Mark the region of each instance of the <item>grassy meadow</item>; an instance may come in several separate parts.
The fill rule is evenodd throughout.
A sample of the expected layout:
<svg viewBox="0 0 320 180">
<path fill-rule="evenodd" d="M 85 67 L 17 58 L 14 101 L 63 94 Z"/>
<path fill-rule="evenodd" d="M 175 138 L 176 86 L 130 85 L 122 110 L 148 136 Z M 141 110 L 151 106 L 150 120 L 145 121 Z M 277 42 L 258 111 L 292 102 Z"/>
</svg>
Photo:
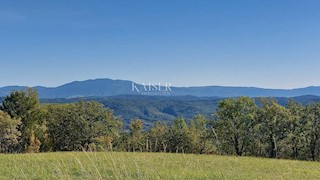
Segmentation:
<svg viewBox="0 0 320 180">
<path fill-rule="evenodd" d="M 285 160 L 269 159 L 246 157 L 220 156 L 214 155 L 175 154 L 153 153 L 132 153 L 110 152 L 101 152 L 97 153 L 93 152 L 62 152 L 58 153 L 20 154 L 0 155 L 0 161 L 1 165 L 0 172 L 0 179 L 98 179 L 300 179 L 320 179 L 320 162 L 312 162 Z"/>
</svg>

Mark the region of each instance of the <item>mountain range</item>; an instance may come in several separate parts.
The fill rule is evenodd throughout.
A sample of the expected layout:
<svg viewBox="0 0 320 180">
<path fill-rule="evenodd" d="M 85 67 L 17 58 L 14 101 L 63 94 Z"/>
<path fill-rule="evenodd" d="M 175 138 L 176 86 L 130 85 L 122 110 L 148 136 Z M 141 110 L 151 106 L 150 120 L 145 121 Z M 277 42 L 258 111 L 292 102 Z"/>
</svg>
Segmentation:
<svg viewBox="0 0 320 180">
<path fill-rule="evenodd" d="M 211 119 L 212 114 L 216 109 L 219 101 L 227 97 L 247 96 L 252 97 L 274 97 L 281 105 L 285 105 L 291 97 L 297 102 L 304 104 L 315 103 L 320 102 L 320 87 L 311 87 L 287 90 L 283 89 L 267 89 L 251 87 L 232 87 L 216 86 L 194 87 L 168 87 L 162 86 L 158 87 L 154 85 L 137 84 L 131 81 L 106 79 L 94 79 L 96 80 L 77 81 L 56 87 L 44 87 L 40 86 L 32 87 L 38 90 L 41 103 L 66 103 L 77 102 L 80 100 L 96 101 L 113 110 L 116 116 L 122 117 L 127 127 L 133 118 L 143 119 L 147 128 L 152 126 L 153 122 L 159 120 L 169 122 L 176 117 L 182 117 L 189 119 L 198 114 L 202 114 Z M 8 86 L 0 88 L 0 102 L 13 91 L 28 88 L 24 86 Z"/>
<path fill-rule="evenodd" d="M 180 87 L 157 85 L 159 84 L 139 84 L 126 80 L 114 80 L 105 78 L 103 79 L 99 79 L 80 81 L 76 81 L 56 87 L 46 87 L 40 86 L 32 87 L 38 90 L 39 96 L 41 98 L 64 98 L 87 97 L 104 97 L 122 95 L 149 95 L 153 96 L 157 95 L 166 96 L 186 96 L 209 97 L 236 97 L 240 96 L 259 97 L 292 97 L 309 95 L 320 96 L 320 87 L 313 86 L 309 87 L 293 89 L 271 89 L 252 87 L 209 86 Z M 6 96 L 13 91 L 28 88 L 25 86 L 8 86 L 0 88 L 0 97 Z"/>
</svg>

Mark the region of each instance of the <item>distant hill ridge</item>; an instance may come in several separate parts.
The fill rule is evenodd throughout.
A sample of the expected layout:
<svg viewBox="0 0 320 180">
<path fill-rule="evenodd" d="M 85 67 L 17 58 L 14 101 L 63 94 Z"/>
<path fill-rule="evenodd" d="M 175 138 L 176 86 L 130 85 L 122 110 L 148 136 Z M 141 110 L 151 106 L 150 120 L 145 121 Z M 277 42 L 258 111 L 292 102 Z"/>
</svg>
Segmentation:
<svg viewBox="0 0 320 180">
<path fill-rule="evenodd" d="M 122 95 L 158 95 L 187 96 L 210 97 L 235 97 L 239 96 L 260 97 L 292 97 L 309 95 L 320 96 L 320 87 L 313 86 L 304 88 L 290 89 L 269 89 L 253 87 L 237 87 L 215 86 L 184 87 L 170 87 L 170 91 L 165 93 L 157 91 L 156 87 L 152 87 L 151 92 L 148 86 L 146 88 L 141 84 L 134 84 L 134 90 L 133 87 L 133 82 L 126 80 L 114 80 L 106 78 L 102 79 L 98 79 L 81 81 L 76 81 L 56 87 L 47 87 L 37 86 L 35 87 L 38 91 L 40 98 L 63 98 L 86 97 L 102 97 Z M 20 90 L 26 88 L 25 86 L 7 86 L 0 88 L 0 97 L 5 96 L 16 90 Z M 161 89 L 162 91 L 166 88 L 162 86 Z"/>
</svg>

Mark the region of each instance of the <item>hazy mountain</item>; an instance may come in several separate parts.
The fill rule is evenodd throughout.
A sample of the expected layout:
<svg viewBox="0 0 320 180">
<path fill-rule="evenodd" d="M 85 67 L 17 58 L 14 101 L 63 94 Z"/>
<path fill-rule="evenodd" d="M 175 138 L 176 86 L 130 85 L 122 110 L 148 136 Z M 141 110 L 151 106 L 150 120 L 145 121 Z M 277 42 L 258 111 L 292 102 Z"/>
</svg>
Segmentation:
<svg viewBox="0 0 320 180">
<path fill-rule="evenodd" d="M 105 79 L 94 79 L 96 80 L 77 81 L 56 87 L 46 87 L 38 86 L 33 88 L 38 89 L 40 99 L 41 98 L 62 98 L 85 97 L 100 97 L 122 95 L 159 95 L 186 96 L 211 97 L 235 97 L 239 96 L 260 97 L 272 96 L 275 97 L 292 97 L 308 95 L 320 96 L 320 87 L 310 87 L 287 90 L 283 89 L 268 89 L 252 87 L 234 87 L 214 86 L 192 87 L 172 87 L 166 91 L 166 87 L 162 86 L 160 87 L 161 91 L 155 90 L 155 87 L 144 86 L 135 83 L 133 92 L 132 81 Z M 11 91 L 27 88 L 22 86 L 9 86 L 0 88 L 0 97 L 8 95 Z"/>
<path fill-rule="evenodd" d="M 183 117 L 189 119 L 193 117 L 198 114 L 203 114 L 209 119 L 213 117 L 212 115 L 215 111 L 217 107 L 219 101 L 224 98 L 212 97 L 206 97 L 184 96 L 152 96 L 130 95 L 122 95 L 120 96 L 116 96 L 97 98 L 72 98 L 66 99 L 62 98 L 56 99 L 41 99 L 41 103 L 68 103 L 77 102 L 81 99 L 87 101 L 93 100 L 101 103 L 105 106 L 113 110 L 116 116 L 121 116 L 123 119 L 126 125 L 128 125 L 132 119 L 137 118 L 142 119 L 147 127 L 151 126 L 153 122 L 157 121 L 172 122 L 172 120 L 177 117 Z M 295 101 L 304 105 L 311 103 L 315 103 L 320 102 L 320 97 L 316 96 L 301 96 L 292 98 Z M 274 98 L 282 105 L 286 105 L 289 98 L 281 97 Z"/>
</svg>

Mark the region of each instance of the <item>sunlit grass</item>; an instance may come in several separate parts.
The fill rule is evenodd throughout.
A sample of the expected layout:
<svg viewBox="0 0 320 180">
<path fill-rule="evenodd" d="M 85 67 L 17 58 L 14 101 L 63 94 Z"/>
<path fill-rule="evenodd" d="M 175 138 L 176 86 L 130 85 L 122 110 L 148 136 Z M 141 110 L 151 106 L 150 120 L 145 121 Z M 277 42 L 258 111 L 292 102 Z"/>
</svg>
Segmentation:
<svg viewBox="0 0 320 180">
<path fill-rule="evenodd" d="M 109 152 L 104 153 L 86 152 L 68 152 L 64 153 L 59 153 L 27 154 L 5 155 L 0 155 L 0 161 L 1 165 L 0 172 L 0 179 L 98 179 L 300 179 L 319 179 L 320 175 L 320 163 L 314 162 L 269 159 L 246 157 L 219 156 L 213 155 L 196 155 L 153 153 L 131 153 Z"/>
</svg>

